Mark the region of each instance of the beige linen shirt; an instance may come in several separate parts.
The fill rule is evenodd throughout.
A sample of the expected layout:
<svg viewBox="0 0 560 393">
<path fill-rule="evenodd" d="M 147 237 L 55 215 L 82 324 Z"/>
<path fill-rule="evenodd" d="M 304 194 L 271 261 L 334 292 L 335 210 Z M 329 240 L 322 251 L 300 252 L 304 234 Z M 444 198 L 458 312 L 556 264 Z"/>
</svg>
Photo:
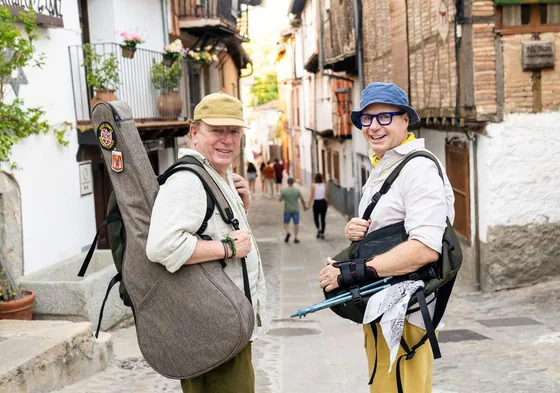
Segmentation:
<svg viewBox="0 0 560 393">
<path fill-rule="evenodd" d="M 199 178 L 189 171 L 179 171 L 169 178 L 160 188 L 153 208 L 146 250 L 148 258 L 153 262 L 163 264 L 169 272 L 174 272 L 181 268 L 194 252 L 198 238 L 194 235 L 201 226 L 206 213 L 207 202 L 205 190 Z M 251 341 L 265 334 L 268 329 L 269 323 L 266 308 L 266 286 L 260 254 L 254 237 L 251 233 L 252 245 L 251 250 L 246 257 L 246 261 L 255 317 L 255 327 Z M 219 175 L 210 165 L 209 161 L 196 151 L 189 149 L 182 149 L 186 155 L 193 156 L 203 163 L 205 168 L 219 186 L 230 205 L 235 217 L 239 220 L 240 229 L 250 229 L 243 203 L 234 186 L 231 169 L 227 171 L 227 181 Z M 204 234 L 209 236 L 214 240 L 220 240 L 234 229 L 223 220 L 216 206 Z M 243 279 L 240 259 L 226 259 L 227 265 L 224 270 L 241 291 L 243 291 Z"/>
<path fill-rule="evenodd" d="M 454 194 L 444 169 L 440 162 L 444 177 L 442 181 L 435 163 L 426 158 L 419 157 L 412 160 L 404 166 L 399 175 L 386 194 L 380 198 L 370 217 L 372 221 L 368 233 L 395 223 L 404 221 L 405 229 L 410 239 L 417 240 L 441 254 L 443 236 L 446 226 L 446 216 L 452 224 L 455 216 L 454 207 Z M 386 152 L 383 157 L 372 171 L 366 183 L 362 189 L 362 197 L 359 207 L 359 217 L 362 217 L 374 194 L 379 191 L 384 182 L 393 170 L 403 161 L 406 156 L 414 151 L 426 151 L 423 139 L 415 139 Z M 425 329 L 420 312 L 416 312 L 408 315 L 408 322 Z M 435 301 L 428 305 L 432 316 L 435 306 Z"/>
</svg>

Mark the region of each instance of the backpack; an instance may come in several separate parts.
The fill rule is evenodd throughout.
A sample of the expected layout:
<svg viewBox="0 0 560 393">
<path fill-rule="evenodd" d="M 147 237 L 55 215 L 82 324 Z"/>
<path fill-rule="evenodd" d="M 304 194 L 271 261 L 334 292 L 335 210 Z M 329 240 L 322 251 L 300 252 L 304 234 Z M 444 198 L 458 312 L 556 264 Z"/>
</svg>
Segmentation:
<svg viewBox="0 0 560 393">
<path fill-rule="evenodd" d="M 424 280 L 425 286 L 412 296 L 408 306 L 419 304 L 417 309 L 408 309 L 407 314 L 420 310 L 426 327 L 426 334 L 419 342 L 410 347 L 402 337 L 401 344 L 406 354 L 400 357 L 397 362 L 397 370 L 400 369 L 399 364 L 403 356 L 408 360 L 412 358 L 419 347 L 429 339 L 435 359 L 441 358 L 441 354 L 435 333 L 435 329 L 441 321 L 451 294 L 456 277 L 462 263 L 462 253 L 459 241 L 452 225 L 447 218 L 442 244 L 442 252 L 438 261 L 427 265 L 417 271 L 391 279 L 388 283 L 392 284 L 406 280 Z M 371 232 L 360 241 L 352 242 L 349 246 L 334 257 L 335 261 L 345 261 L 362 258 L 366 258 L 386 252 L 409 238 L 404 227 L 404 222 L 399 222 Z M 371 213 L 382 196 L 387 193 L 405 165 L 413 159 L 419 157 L 428 158 L 436 164 L 440 177 L 444 180 L 443 173 L 438 161 L 432 154 L 426 151 L 417 151 L 408 155 L 387 178 L 378 192 L 374 194 L 370 203 L 366 209 L 362 217 L 365 221 L 370 217 Z M 372 295 L 360 296 L 360 290 L 357 286 L 350 289 L 352 300 L 346 303 L 331 307 L 332 311 L 343 318 L 362 324 L 367 302 Z M 437 300 L 433 317 L 431 319 L 427 305 L 426 297 L 434 293 Z M 324 292 L 327 300 L 349 290 L 343 288 L 329 292 Z M 397 385 L 399 393 L 403 391 L 399 372 L 397 371 Z M 377 331 L 374 320 L 371 324 L 374 337 L 377 343 Z M 377 358 L 369 384 L 371 384 L 375 375 L 377 362 Z"/>
<path fill-rule="evenodd" d="M 254 328 L 254 313 L 251 301 L 246 262 L 241 259 L 245 294 L 241 292 L 223 270 L 226 261 L 214 261 L 183 266 L 174 273 L 168 272 L 163 265 L 151 262 L 146 255 L 146 244 L 152 208 L 160 185 L 177 171 L 188 170 L 196 174 L 205 188 L 208 206 L 203 224 L 195 235 L 205 240 L 213 240 L 204 233 L 209 219 L 216 207 L 223 220 L 235 230 L 239 228 L 239 224 L 219 187 L 201 163 L 195 157 L 185 157 L 179 160 L 160 176 L 156 178 L 127 104 L 120 101 L 101 103 L 94 108 L 92 118 L 103 157 L 106 163 L 114 192 L 109 199 L 107 219 L 104 224 L 108 225 L 111 250 L 118 273 L 110 282 L 101 308 L 97 334 L 99 330 L 106 299 L 113 285 L 120 281 L 119 291 L 124 304 L 132 308 L 140 350 L 150 366 L 165 377 L 176 379 L 190 379 L 205 373 L 234 357 L 248 344 Z M 99 229 L 78 275 L 83 276 L 93 255 L 99 233 Z"/>
</svg>

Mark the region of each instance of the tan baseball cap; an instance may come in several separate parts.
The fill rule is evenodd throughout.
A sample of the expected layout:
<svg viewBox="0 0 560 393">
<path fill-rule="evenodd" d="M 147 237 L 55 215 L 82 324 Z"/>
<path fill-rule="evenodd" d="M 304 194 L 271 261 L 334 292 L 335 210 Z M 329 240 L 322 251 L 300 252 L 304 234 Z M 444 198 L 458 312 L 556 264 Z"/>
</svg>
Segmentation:
<svg viewBox="0 0 560 393">
<path fill-rule="evenodd" d="M 193 119 L 195 121 L 200 120 L 212 126 L 240 126 L 246 128 L 250 128 L 249 126 L 245 121 L 243 115 L 243 105 L 238 99 L 223 92 L 208 94 L 201 100 L 195 108 Z"/>
</svg>

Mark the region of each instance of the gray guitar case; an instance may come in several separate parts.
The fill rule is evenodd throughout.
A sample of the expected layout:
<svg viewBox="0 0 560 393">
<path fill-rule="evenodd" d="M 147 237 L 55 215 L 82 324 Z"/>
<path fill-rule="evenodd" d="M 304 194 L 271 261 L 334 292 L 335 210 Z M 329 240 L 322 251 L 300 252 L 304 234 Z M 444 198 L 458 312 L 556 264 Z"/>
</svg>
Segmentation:
<svg viewBox="0 0 560 393">
<path fill-rule="evenodd" d="M 132 303 L 139 346 L 144 357 L 154 370 L 166 377 L 176 379 L 190 379 L 205 373 L 234 357 L 247 345 L 253 332 L 254 318 L 252 305 L 245 295 L 232 281 L 223 270 L 219 261 L 184 266 L 175 273 L 168 272 L 163 265 L 151 262 L 146 255 L 146 245 L 152 209 L 159 186 L 128 105 L 120 100 L 109 103 L 99 103 L 93 110 L 92 121 L 123 220 L 126 237 L 122 274 L 122 280 Z M 220 205 L 229 206 L 217 184 L 213 183 L 216 188 L 212 190 Z"/>
</svg>

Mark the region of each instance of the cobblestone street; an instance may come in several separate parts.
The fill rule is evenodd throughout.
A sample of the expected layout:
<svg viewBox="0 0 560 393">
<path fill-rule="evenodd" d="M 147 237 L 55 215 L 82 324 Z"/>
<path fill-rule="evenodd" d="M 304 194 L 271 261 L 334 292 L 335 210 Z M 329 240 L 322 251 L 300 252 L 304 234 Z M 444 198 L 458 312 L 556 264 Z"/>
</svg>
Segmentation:
<svg viewBox="0 0 560 393">
<path fill-rule="evenodd" d="M 315 277 L 327 256 L 334 255 L 347 244 L 342 229 L 346 221 L 336 210 L 329 208 L 325 240 L 316 240 L 311 211 L 302 214 L 300 244 L 284 243 L 281 221 L 282 204 L 257 193 L 250 217 L 263 259 L 267 279 L 269 307 L 273 319 L 270 334 L 254 343 L 253 350 L 258 393 L 368 393 L 367 376 L 361 328 L 336 316 L 328 310 L 319 312 L 300 320 L 289 319 L 289 314 L 297 309 L 323 299 Z M 560 340 L 559 281 L 552 281 L 531 287 L 489 294 L 470 293 L 456 289 L 445 318 L 446 328 L 440 335 L 443 358 L 434 363 L 434 393 L 492 392 L 533 393 L 560 392 Z M 109 368 L 89 379 L 62 389 L 57 393 L 180 392 L 179 382 L 159 377 L 142 359 L 136 342 L 134 326 L 112 331 L 115 357 Z"/>
</svg>

